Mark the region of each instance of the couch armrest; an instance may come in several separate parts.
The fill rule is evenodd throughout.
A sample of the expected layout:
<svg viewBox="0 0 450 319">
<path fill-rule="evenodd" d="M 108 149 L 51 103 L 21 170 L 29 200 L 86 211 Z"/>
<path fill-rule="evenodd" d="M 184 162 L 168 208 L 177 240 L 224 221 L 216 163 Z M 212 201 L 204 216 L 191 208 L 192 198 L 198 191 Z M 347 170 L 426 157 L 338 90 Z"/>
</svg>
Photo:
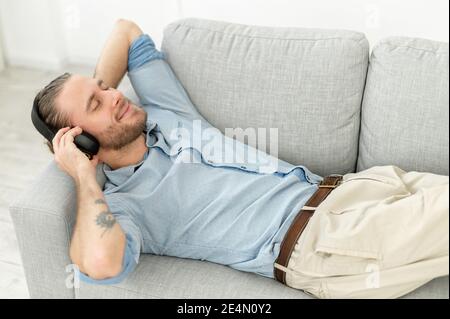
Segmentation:
<svg viewBox="0 0 450 319">
<path fill-rule="evenodd" d="M 71 264 L 68 252 L 72 228 L 76 215 L 76 191 L 72 178 L 63 172 L 52 161 L 30 186 L 25 189 L 14 201 L 9 208 L 15 229 L 21 254 L 29 291 L 31 298 L 75 298 L 74 288 L 67 288 L 66 282 L 72 282 L 73 273 L 66 271 L 66 267 Z M 98 165 L 97 179 L 102 186 L 104 182 L 104 177 Z"/>
</svg>

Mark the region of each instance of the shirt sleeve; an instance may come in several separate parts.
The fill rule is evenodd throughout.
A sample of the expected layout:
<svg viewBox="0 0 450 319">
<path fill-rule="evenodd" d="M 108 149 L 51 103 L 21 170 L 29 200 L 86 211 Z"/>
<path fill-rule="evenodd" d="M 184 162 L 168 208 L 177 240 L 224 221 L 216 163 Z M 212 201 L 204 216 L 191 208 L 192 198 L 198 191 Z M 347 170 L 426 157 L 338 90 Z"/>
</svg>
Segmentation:
<svg viewBox="0 0 450 319">
<path fill-rule="evenodd" d="M 81 281 L 91 284 L 107 285 L 120 283 L 122 281 L 133 271 L 138 263 L 140 254 L 142 237 L 139 229 L 123 208 L 107 200 L 109 208 L 124 232 L 126 236 L 126 242 L 124 255 L 122 263 L 122 270 L 117 276 L 105 279 L 99 280 L 91 278 L 86 274 L 78 270 L 75 271 Z"/>
<path fill-rule="evenodd" d="M 142 105 L 147 106 L 155 107 L 174 112 L 190 120 L 197 119 L 203 119 L 191 101 L 183 86 L 174 73 L 170 66 L 166 61 L 166 54 L 157 50 L 153 42 L 149 36 L 145 34 L 140 36 L 134 40 L 129 50 L 128 73 L 131 83 Z"/>
<path fill-rule="evenodd" d="M 128 54 L 128 63 L 127 67 L 129 72 L 140 67 L 145 64 L 153 60 L 158 59 L 165 59 L 165 54 L 157 50 L 153 41 L 148 34 L 142 34 L 134 40 L 130 46 Z"/>
</svg>

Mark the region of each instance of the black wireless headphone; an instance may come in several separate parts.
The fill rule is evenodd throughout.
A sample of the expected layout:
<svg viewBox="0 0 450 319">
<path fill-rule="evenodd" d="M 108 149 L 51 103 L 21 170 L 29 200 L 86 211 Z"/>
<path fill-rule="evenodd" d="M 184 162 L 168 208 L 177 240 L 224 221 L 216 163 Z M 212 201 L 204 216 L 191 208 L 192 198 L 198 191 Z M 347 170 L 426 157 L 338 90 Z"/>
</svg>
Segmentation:
<svg viewBox="0 0 450 319">
<path fill-rule="evenodd" d="M 39 113 L 39 106 L 38 108 L 39 100 L 37 95 L 34 100 L 31 115 L 32 122 L 35 127 L 39 132 L 42 135 L 51 143 L 58 130 L 52 129 L 44 122 Z M 88 133 L 83 131 L 80 135 L 75 136 L 74 140 L 74 144 L 91 159 L 92 157 L 98 153 L 99 147 L 99 143 L 95 137 Z"/>
</svg>

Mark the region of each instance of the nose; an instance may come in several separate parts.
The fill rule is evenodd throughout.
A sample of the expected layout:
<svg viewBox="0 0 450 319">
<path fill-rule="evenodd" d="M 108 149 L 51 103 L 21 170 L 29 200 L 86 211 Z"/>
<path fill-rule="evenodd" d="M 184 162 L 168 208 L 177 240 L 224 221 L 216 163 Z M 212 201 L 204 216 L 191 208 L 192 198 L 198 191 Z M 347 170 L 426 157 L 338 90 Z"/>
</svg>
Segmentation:
<svg viewBox="0 0 450 319">
<path fill-rule="evenodd" d="M 124 98 L 124 96 L 120 91 L 116 90 L 114 90 L 113 95 L 113 101 L 112 105 L 114 109 L 115 109 L 121 106 L 123 102 Z"/>
</svg>

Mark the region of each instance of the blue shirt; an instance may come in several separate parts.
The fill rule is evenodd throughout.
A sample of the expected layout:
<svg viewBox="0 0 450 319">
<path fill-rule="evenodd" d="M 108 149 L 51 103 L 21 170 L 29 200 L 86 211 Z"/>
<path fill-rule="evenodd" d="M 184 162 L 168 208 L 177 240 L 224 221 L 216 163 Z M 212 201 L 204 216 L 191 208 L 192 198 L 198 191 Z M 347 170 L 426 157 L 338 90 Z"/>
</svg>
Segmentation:
<svg viewBox="0 0 450 319">
<path fill-rule="evenodd" d="M 111 284 L 120 282 L 134 269 L 139 260 L 140 253 L 147 253 L 203 260 L 226 265 L 242 271 L 253 272 L 268 277 L 273 277 L 273 264 L 278 255 L 281 242 L 294 217 L 301 208 L 317 189 L 322 177 L 312 173 L 305 167 L 292 165 L 223 135 L 199 114 L 165 59 L 165 53 L 156 50 L 153 42 L 148 35 L 142 35 L 132 42 L 129 50 L 128 75 L 143 107 L 148 113 L 146 136 L 147 152 L 140 163 L 114 170 L 106 165 L 102 166 L 107 178 L 104 189 L 105 198 L 111 211 L 125 233 L 127 240 L 122 270 L 118 276 L 102 280 L 95 280 L 80 272 L 80 279 L 90 283 Z"/>
</svg>

